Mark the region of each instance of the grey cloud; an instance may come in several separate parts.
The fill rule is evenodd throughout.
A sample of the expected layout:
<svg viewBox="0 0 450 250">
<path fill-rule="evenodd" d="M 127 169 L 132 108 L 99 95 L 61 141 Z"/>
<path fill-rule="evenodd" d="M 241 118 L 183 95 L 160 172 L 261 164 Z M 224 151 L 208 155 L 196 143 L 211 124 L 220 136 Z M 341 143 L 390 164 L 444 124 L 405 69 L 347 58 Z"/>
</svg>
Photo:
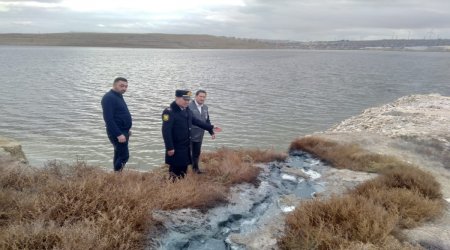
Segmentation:
<svg viewBox="0 0 450 250">
<path fill-rule="evenodd" d="M 79 13 L 67 11 L 66 9 L 60 8 L 53 8 L 51 9 L 35 7 L 22 7 L 13 9 L 13 11 L 3 12 L 0 16 L 0 29 L 2 33 L 13 33 L 17 32 L 24 33 L 46 33 L 59 32 L 82 31 L 86 28 L 88 28 L 99 19 L 104 20 L 103 18 L 99 18 L 95 16 L 91 16 L 79 15 Z"/>
<path fill-rule="evenodd" d="M 416 38 L 422 38 L 432 33 L 443 38 L 450 38 L 450 1 L 442 0 L 431 0 L 427 2 L 415 0 L 339 0 L 247 0 L 245 6 L 235 6 L 224 9 L 217 8 L 211 9 L 198 13 L 183 13 L 182 20 L 154 20 L 147 12 L 96 13 L 80 13 L 61 8 L 48 9 L 35 7 L 21 7 L 8 12 L 3 12 L 0 16 L 0 32 L 58 32 L 79 31 L 102 32 L 145 32 L 206 34 L 252 38 L 291 40 L 325 40 L 385 38 L 396 36 Z M 226 17 L 222 19 L 211 19 L 210 16 Z M 57 2 L 57 0 L 40 0 L 40 2 Z"/>
<path fill-rule="evenodd" d="M 64 1 L 62 0 L 0 0 L 0 2 L 18 2 L 16 3 L 25 2 L 33 2 L 50 3 L 58 3 Z"/>
<path fill-rule="evenodd" d="M 346 30 L 355 32 L 354 36 L 363 36 L 378 33 L 380 29 L 385 33 L 392 33 L 392 30 L 399 29 L 415 29 L 419 30 L 434 29 L 440 29 L 445 30 L 450 27 L 450 2 L 436 0 L 427 2 L 415 1 L 393 1 L 386 5 L 380 4 L 380 1 L 299 1 L 290 0 L 275 1 L 268 0 L 252 2 L 254 3 L 241 11 L 247 15 L 252 17 L 249 25 L 253 26 L 254 30 L 267 28 L 267 30 L 277 31 L 279 30 L 284 32 L 279 34 L 293 34 L 297 33 L 297 37 L 307 37 L 307 33 L 314 34 L 320 33 L 324 34 L 329 33 L 337 33 L 337 30 Z M 388 3 L 383 0 L 382 3 Z"/>
</svg>

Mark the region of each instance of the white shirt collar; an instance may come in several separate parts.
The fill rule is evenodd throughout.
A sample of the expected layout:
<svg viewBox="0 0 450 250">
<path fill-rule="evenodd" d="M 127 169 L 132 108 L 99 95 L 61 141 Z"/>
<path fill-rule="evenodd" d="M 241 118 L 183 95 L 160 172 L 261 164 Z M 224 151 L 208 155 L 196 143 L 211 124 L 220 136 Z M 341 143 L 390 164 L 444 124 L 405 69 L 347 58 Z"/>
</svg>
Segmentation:
<svg viewBox="0 0 450 250">
<path fill-rule="evenodd" d="M 200 103 L 199 105 L 195 99 L 194 101 L 197 107 L 203 107 L 203 104 L 200 105 Z"/>
<path fill-rule="evenodd" d="M 201 105 L 198 104 L 196 100 L 194 100 L 194 101 L 199 112 L 202 113 L 202 110 L 203 104 Z"/>
</svg>

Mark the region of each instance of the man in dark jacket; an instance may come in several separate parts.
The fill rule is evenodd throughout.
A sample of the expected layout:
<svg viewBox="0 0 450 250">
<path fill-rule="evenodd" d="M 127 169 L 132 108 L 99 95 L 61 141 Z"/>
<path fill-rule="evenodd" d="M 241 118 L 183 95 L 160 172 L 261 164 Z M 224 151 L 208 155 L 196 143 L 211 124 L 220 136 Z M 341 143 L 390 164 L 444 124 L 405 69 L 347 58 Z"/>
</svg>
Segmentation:
<svg viewBox="0 0 450 250">
<path fill-rule="evenodd" d="M 192 112 L 188 107 L 191 97 L 191 92 L 186 90 L 176 90 L 175 94 L 176 98 L 172 104 L 162 112 L 162 134 L 165 145 L 165 163 L 169 165 L 169 172 L 172 178 L 179 177 L 183 177 L 186 173 L 188 165 L 192 164 L 190 145 L 191 147 L 191 130 L 193 124 L 207 131 L 212 135 L 216 132 L 220 132 L 221 129 L 198 119 L 193 116 Z"/>
<path fill-rule="evenodd" d="M 122 95 L 127 91 L 128 83 L 126 79 L 122 77 L 119 77 L 114 80 L 112 89 L 103 96 L 101 103 L 103 111 L 103 117 L 105 122 L 107 134 L 110 141 L 114 147 L 114 156 L 113 161 L 114 171 L 121 171 L 127 162 L 129 158 L 128 142 L 131 135 L 132 119 L 131 115 L 125 102 Z"/>
<path fill-rule="evenodd" d="M 194 100 L 189 104 L 189 108 L 197 119 L 201 120 L 206 123 L 211 124 L 208 110 L 208 106 L 205 104 L 206 96 L 207 94 L 205 90 L 198 90 L 195 95 Z M 203 172 L 199 168 L 199 160 L 201 152 L 202 141 L 204 136 L 204 130 L 194 125 L 193 126 L 191 131 L 192 155 L 192 168 L 194 172 L 199 174 Z M 215 135 L 213 134 L 211 139 L 215 139 Z"/>
</svg>

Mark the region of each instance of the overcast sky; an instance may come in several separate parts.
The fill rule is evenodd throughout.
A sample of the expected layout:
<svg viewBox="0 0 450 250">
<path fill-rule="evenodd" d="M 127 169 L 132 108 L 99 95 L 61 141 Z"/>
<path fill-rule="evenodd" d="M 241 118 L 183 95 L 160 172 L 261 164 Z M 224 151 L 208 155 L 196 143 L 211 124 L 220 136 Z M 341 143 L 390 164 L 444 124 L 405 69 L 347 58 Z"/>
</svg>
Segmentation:
<svg viewBox="0 0 450 250">
<path fill-rule="evenodd" d="M 450 38 L 450 0 L 0 0 L 0 33 L 43 33 L 66 32 L 99 32 L 205 34 L 235 37 L 305 41 L 330 40 L 362 40 L 377 39 Z"/>
</svg>

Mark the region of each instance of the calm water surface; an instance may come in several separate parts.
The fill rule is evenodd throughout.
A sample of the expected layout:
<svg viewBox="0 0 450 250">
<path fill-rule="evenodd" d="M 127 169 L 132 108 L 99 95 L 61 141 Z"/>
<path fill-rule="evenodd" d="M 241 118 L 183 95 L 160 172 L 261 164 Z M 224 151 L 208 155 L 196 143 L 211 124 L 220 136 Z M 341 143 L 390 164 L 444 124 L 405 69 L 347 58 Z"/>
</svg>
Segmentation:
<svg viewBox="0 0 450 250">
<path fill-rule="evenodd" d="M 128 167 L 140 169 L 150 169 L 163 163 L 164 150 L 161 135 L 161 111 L 173 101 L 175 88 L 188 88 L 195 91 L 200 88 L 207 90 L 212 123 L 223 127 L 223 132 L 213 141 L 207 136 L 203 146 L 208 150 L 224 146 L 236 148 L 245 147 L 274 148 L 278 150 L 286 150 L 290 142 L 297 137 L 325 129 L 370 107 L 392 101 L 401 96 L 419 93 L 438 93 L 450 96 L 450 53 L 351 51 L 244 50 L 181 50 L 102 48 L 42 47 L 6 47 L 0 47 L 0 135 L 17 139 L 21 142 L 29 160 L 34 165 L 41 166 L 48 160 L 57 159 L 69 162 L 80 159 L 112 169 L 112 148 L 106 136 L 100 103 L 103 94 L 110 89 L 112 80 L 117 76 L 123 76 L 129 79 L 129 87 L 125 97 L 134 120 L 133 136 L 130 142 L 131 157 Z"/>
</svg>

